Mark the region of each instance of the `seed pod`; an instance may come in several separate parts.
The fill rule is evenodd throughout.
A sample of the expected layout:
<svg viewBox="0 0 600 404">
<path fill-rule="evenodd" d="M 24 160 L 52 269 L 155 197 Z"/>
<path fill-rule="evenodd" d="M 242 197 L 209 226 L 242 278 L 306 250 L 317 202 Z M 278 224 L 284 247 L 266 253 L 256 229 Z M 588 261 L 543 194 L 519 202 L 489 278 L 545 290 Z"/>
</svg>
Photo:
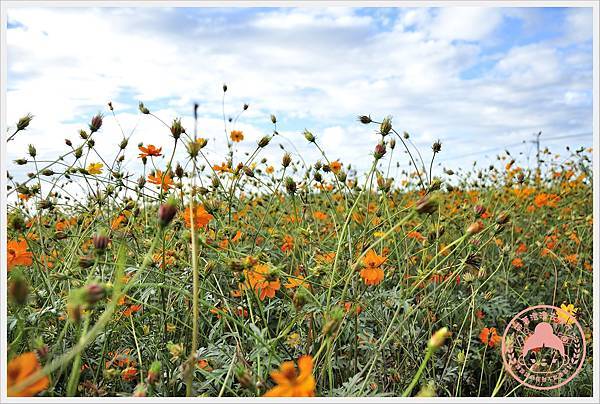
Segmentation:
<svg viewBox="0 0 600 404">
<path fill-rule="evenodd" d="M 28 151 L 29 155 L 33 158 L 35 158 L 37 154 L 37 151 L 35 147 L 31 144 L 28 147 Z"/>
<path fill-rule="evenodd" d="M 291 156 L 290 154 L 286 152 L 283 156 L 282 161 L 282 165 L 287 168 L 290 165 L 291 161 Z"/>
<path fill-rule="evenodd" d="M 120 149 L 123 150 L 127 147 L 128 143 L 128 139 L 124 138 L 124 140 L 123 138 L 119 145 Z"/>
<path fill-rule="evenodd" d="M 28 161 L 26 159 L 20 158 L 22 159 L 17 159 L 13 161 L 18 165 L 23 165 L 27 164 Z"/>
<path fill-rule="evenodd" d="M 270 119 L 271 117 L 271 122 L 274 124 L 276 124 L 277 120 L 275 115 L 271 114 Z"/>
</svg>

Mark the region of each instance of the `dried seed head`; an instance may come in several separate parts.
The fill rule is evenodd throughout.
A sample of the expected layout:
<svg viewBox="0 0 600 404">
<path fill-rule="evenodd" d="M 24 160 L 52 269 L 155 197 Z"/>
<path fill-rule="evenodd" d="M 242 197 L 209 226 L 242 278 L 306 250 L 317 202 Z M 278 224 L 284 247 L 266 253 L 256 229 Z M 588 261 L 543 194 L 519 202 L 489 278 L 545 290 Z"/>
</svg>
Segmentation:
<svg viewBox="0 0 600 404">
<path fill-rule="evenodd" d="M 226 92 L 228 88 L 226 84 L 224 83 L 222 87 L 224 93 L 225 92 Z"/>
<path fill-rule="evenodd" d="M 184 170 L 182 166 L 181 166 L 179 162 L 178 162 L 176 166 L 175 173 L 175 174 L 180 180 L 184 175 Z"/>
<path fill-rule="evenodd" d="M 193 159 L 197 157 L 201 148 L 201 143 L 192 140 L 187 143 L 186 148 L 190 157 Z"/>
<path fill-rule="evenodd" d="M 243 109 L 244 111 L 248 109 L 249 107 L 249 106 L 246 102 L 243 106 Z"/>
<path fill-rule="evenodd" d="M 496 223 L 500 225 L 503 225 L 509 222 L 510 220 L 510 215 L 506 212 L 502 212 L 497 216 L 496 221 Z"/>
<path fill-rule="evenodd" d="M 291 163 L 291 156 L 290 154 L 286 152 L 283 156 L 282 159 L 282 163 L 283 167 L 288 167 Z"/>
<path fill-rule="evenodd" d="M 439 153 L 441 151 L 441 147 L 442 145 L 440 141 L 441 140 L 438 140 L 434 142 L 432 146 L 432 149 L 434 153 Z"/>
</svg>

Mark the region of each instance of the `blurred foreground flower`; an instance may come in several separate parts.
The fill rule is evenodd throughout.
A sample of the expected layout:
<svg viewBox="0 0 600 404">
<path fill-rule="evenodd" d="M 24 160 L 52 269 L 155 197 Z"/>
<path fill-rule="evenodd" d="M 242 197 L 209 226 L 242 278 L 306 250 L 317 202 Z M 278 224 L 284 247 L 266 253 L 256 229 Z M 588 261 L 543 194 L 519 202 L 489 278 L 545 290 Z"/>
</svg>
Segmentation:
<svg viewBox="0 0 600 404">
<path fill-rule="evenodd" d="M 14 386 L 16 386 L 27 379 L 36 372 L 41 369 L 37 356 L 34 352 L 26 352 L 10 360 L 7 367 L 7 378 L 8 396 L 15 397 L 25 397 L 32 396 L 48 388 L 49 386 L 49 379 L 46 375 L 41 378 L 25 387 L 18 390 L 14 389 Z"/>
<path fill-rule="evenodd" d="M 298 359 L 298 370 L 293 361 L 287 361 L 282 363 L 279 370 L 271 371 L 271 378 L 278 384 L 272 388 L 263 395 L 266 397 L 311 397 L 315 395 L 315 387 L 316 383 L 312 373 L 313 369 L 313 361 L 312 356 L 303 356 Z"/>
</svg>

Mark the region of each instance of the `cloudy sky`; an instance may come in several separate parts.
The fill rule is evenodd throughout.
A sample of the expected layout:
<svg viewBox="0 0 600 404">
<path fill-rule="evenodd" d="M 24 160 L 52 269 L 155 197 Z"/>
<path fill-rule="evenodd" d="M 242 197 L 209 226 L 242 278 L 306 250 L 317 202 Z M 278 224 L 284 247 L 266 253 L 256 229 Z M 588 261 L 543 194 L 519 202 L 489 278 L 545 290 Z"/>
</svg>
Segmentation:
<svg viewBox="0 0 600 404">
<path fill-rule="evenodd" d="M 238 148 L 240 152 L 253 149 L 256 140 L 271 131 L 270 114 L 278 116 L 278 128 L 283 137 L 268 148 L 267 157 L 280 159 L 279 142 L 311 163 L 320 156 L 300 135 L 305 127 L 315 134 L 329 156 L 365 169 L 377 138 L 373 129 L 356 122 L 356 115 L 369 114 L 374 118 L 392 115 L 395 128 L 409 132 L 427 160 L 433 140 L 442 139 L 443 149 L 439 162 L 453 168 L 474 160 L 486 162 L 505 147 L 535 161 L 531 134 L 543 130 L 542 145 L 555 150 L 592 144 L 592 8 L 340 8 L 36 8 L 14 7 L 8 9 L 8 52 L 7 113 L 9 125 L 28 112 L 36 115 L 31 127 L 8 145 L 8 160 L 24 156 L 29 143 L 36 144 L 42 156 L 49 157 L 64 149 L 64 138 L 77 139 L 78 129 L 86 127 L 90 117 L 99 111 L 107 113 L 106 103 L 111 100 L 126 136 L 135 128 L 132 145 L 141 142 L 170 147 L 168 134 L 158 121 L 138 115 L 137 106 L 139 100 L 167 122 L 180 115 L 189 129 L 193 102 L 200 103 L 200 135 L 212 139 L 209 148 L 215 161 L 223 158 L 222 84 L 227 82 L 226 115 L 235 117 L 245 102 L 251 105 L 235 126 L 247 135 Z M 123 135 L 113 119 L 108 115 L 98 145 L 112 153 Z M 138 165 L 136 147 L 130 147 L 131 167 Z M 398 155 L 401 164 L 406 165 L 407 157 Z"/>
</svg>

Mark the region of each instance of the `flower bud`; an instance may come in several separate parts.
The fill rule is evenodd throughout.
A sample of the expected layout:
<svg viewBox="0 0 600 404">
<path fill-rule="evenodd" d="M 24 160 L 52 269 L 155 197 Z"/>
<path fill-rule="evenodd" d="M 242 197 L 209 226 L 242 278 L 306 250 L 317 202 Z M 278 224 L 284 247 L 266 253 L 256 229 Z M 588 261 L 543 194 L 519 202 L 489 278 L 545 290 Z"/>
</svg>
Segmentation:
<svg viewBox="0 0 600 404">
<path fill-rule="evenodd" d="M 313 134 L 309 131 L 306 128 L 303 133 L 307 141 L 311 142 L 315 142 L 315 138 Z"/>
<path fill-rule="evenodd" d="M 84 300 L 89 304 L 93 304 L 103 299 L 105 295 L 104 287 L 96 283 L 92 283 L 85 287 Z"/>
<path fill-rule="evenodd" d="M 479 221 L 472 223 L 467 229 L 467 231 L 466 231 L 468 235 L 472 235 L 476 234 L 480 232 L 484 229 L 484 226 L 482 222 L 480 221 Z"/>
<path fill-rule="evenodd" d="M 510 220 L 510 215 L 506 212 L 502 212 L 497 216 L 496 221 L 496 223 L 500 225 L 503 225 L 509 222 Z"/>
<path fill-rule="evenodd" d="M 18 123 L 17 124 L 17 129 L 18 131 L 25 130 L 29 125 L 33 117 L 34 116 L 28 113 L 27 115 L 19 119 Z"/>
<path fill-rule="evenodd" d="M 128 143 L 128 139 L 126 138 L 122 139 L 122 140 L 119 145 L 120 149 L 123 150 L 127 147 Z"/>
<path fill-rule="evenodd" d="M 169 199 L 168 203 L 163 204 L 159 207 L 158 214 L 158 219 L 161 230 L 168 226 L 175 216 L 177 212 L 177 207 L 176 203 L 174 199 Z"/>
<path fill-rule="evenodd" d="M 285 182 L 285 186 L 287 191 L 290 195 L 294 195 L 297 189 L 297 185 L 295 181 L 290 177 L 286 177 Z"/>
<path fill-rule="evenodd" d="M 142 102 L 139 102 L 139 109 L 142 114 L 150 114 L 150 111 L 146 108 Z"/>
<path fill-rule="evenodd" d="M 382 143 L 378 143 L 375 148 L 374 155 L 375 159 L 378 160 L 382 158 L 386 153 L 386 148 L 384 144 Z"/>
<path fill-rule="evenodd" d="M 35 158 L 37 154 L 37 151 L 35 147 L 31 143 L 28 147 L 28 152 L 31 157 Z"/>
<path fill-rule="evenodd" d="M 486 211 L 486 207 L 482 205 L 476 205 L 474 208 L 474 210 L 476 217 L 481 217 Z"/>
<path fill-rule="evenodd" d="M 381 123 L 380 128 L 380 132 L 382 136 L 387 136 L 390 132 L 392 129 L 392 120 L 391 116 L 387 116 Z"/>
<path fill-rule="evenodd" d="M 76 159 L 78 159 L 82 157 L 83 149 L 80 147 L 79 147 L 74 150 L 74 155 Z"/>
<path fill-rule="evenodd" d="M 226 92 L 228 88 L 226 84 L 224 83 L 222 87 L 223 88 L 223 92 Z"/>
<path fill-rule="evenodd" d="M 277 120 L 275 115 L 271 114 L 270 119 L 271 117 L 271 122 L 274 124 L 276 124 Z"/>
<path fill-rule="evenodd" d="M 439 202 L 437 194 L 429 194 L 424 196 L 418 200 L 415 206 L 415 210 L 420 214 L 431 214 L 438 210 Z"/>
<path fill-rule="evenodd" d="M 181 120 L 182 119 L 178 118 L 173 120 L 173 122 L 170 129 L 172 135 L 174 139 L 179 139 L 182 133 L 186 132 L 185 131 L 181 124 Z"/>
<path fill-rule="evenodd" d="M 447 327 L 443 327 L 432 335 L 428 342 L 428 349 L 431 349 L 436 350 L 442 346 L 447 338 L 451 335 Z"/>
<path fill-rule="evenodd" d="M 99 251 L 102 251 L 106 249 L 110 241 L 110 240 L 105 234 L 101 232 L 93 236 L 92 241 L 95 249 Z"/>
<path fill-rule="evenodd" d="M 372 122 L 370 116 L 362 115 L 363 116 L 359 116 L 358 119 L 361 123 L 366 124 L 368 124 Z"/>
<path fill-rule="evenodd" d="M 266 147 L 269 143 L 271 139 L 269 136 L 264 136 L 259 140 L 258 145 L 261 149 L 262 148 Z"/>
<path fill-rule="evenodd" d="M 282 162 L 283 167 L 287 167 L 290 165 L 291 161 L 291 155 L 287 152 L 283 155 Z"/>
<path fill-rule="evenodd" d="M 93 117 L 89 125 L 89 128 L 92 134 L 96 132 L 101 128 L 103 121 L 103 117 L 101 114 L 97 114 L 97 115 Z"/>
<path fill-rule="evenodd" d="M 161 366 L 161 362 L 159 361 L 154 361 L 151 365 L 147 375 L 146 382 L 151 385 L 155 384 L 159 379 L 160 377 Z"/>
</svg>

